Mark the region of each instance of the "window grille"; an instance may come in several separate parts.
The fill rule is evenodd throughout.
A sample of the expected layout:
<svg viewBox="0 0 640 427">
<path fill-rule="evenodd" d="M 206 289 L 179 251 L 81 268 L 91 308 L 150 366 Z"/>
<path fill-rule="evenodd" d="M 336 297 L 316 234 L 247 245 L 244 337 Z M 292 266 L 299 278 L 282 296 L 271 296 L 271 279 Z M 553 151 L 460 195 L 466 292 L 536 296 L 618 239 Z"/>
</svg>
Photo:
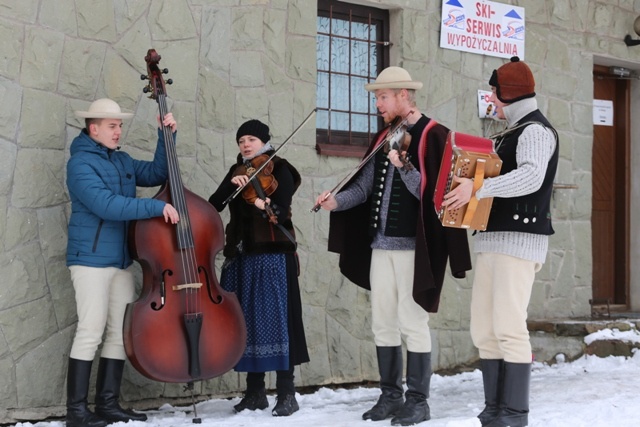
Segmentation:
<svg viewBox="0 0 640 427">
<path fill-rule="evenodd" d="M 364 90 L 364 85 L 372 81 L 389 64 L 389 11 L 374 8 L 349 4 L 332 0 L 318 0 L 317 34 L 317 98 L 316 135 L 317 151 L 321 154 L 343 156 L 361 156 L 369 144 L 371 138 L 383 124 L 377 113 L 374 95 Z"/>
</svg>

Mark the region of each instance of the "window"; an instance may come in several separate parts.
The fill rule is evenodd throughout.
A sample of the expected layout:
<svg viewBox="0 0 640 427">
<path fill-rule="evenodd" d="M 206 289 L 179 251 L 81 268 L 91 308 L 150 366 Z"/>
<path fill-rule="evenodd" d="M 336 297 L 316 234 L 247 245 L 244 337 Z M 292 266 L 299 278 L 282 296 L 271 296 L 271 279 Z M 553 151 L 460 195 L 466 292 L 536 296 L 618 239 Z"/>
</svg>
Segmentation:
<svg viewBox="0 0 640 427">
<path fill-rule="evenodd" d="M 353 5 L 333 0 L 318 0 L 317 34 L 317 89 L 316 146 L 318 153 L 326 155 L 347 156 L 360 156 L 364 154 L 372 136 L 383 124 L 377 113 L 374 95 L 364 90 L 364 85 L 374 80 L 381 70 L 389 65 L 389 11 L 368 7 Z"/>
</svg>

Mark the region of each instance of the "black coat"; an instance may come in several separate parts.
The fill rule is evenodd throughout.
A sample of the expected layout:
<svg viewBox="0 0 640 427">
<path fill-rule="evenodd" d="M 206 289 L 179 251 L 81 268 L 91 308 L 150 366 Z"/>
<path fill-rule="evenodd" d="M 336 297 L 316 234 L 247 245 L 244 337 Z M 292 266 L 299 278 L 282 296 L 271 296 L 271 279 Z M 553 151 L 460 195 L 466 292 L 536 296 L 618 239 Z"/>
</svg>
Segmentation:
<svg viewBox="0 0 640 427">
<path fill-rule="evenodd" d="M 262 253 L 294 253 L 296 249 L 296 243 L 291 241 L 280 228 L 271 223 L 263 212 L 243 199 L 242 193 L 229 202 L 230 214 L 230 219 L 225 231 L 226 241 L 223 253 L 227 257 L 235 257 L 238 253 L 238 245 L 242 242 L 243 252 L 251 254 Z M 272 173 L 277 185 L 273 192 L 268 195 L 271 200 L 271 204 L 280 226 L 287 230 L 290 236 L 295 238 L 295 233 L 292 221 L 291 205 L 293 196 L 301 182 L 301 178 L 297 170 L 285 159 L 275 156 L 271 161 L 274 165 Z M 232 166 L 216 191 L 210 196 L 209 201 L 218 211 L 222 211 L 225 207 L 224 201 L 236 191 L 237 187 L 231 181 L 237 169 L 242 166 L 242 157 L 238 154 L 237 163 Z M 264 155 L 271 155 L 274 151 L 268 151 Z"/>
</svg>

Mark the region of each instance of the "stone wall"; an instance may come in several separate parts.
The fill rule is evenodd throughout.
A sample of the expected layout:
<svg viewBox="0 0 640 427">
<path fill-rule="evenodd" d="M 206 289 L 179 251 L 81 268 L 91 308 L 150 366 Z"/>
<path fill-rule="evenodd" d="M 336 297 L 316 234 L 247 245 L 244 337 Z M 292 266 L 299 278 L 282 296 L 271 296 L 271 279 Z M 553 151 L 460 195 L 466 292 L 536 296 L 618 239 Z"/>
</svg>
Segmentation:
<svg viewBox="0 0 640 427">
<path fill-rule="evenodd" d="M 168 68 L 175 83 L 167 88 L 171 108 L 179 122 L 178 149 L 185 186 L 205 198 L 213 192 L 238 153 L 234 138 L 238 124 L 255 117 L 271 125 L 274 144 L 282 142 L 315 107 L 315 36 L 316 2 L 309 0 L 116 0 L 107 3 L 88 0 L 0 0 L 0 219 L 0 423 L 63 414 L 66 365 L 76 321 L 74 295 L 65 263 L 66 231 L 70 205 L 64 181 L 69 144 L 83 125 L 72 113 L 100 97 L 110 97 L 137 115 L 125 124 L 124 149 L 137 158 L 151 159 L 154 145 L 156 104 L 142 93 L 140 74 L 147 72 L 144 57 L 150 47 L 162 54 L 161 68 Z M 532 318 L 587 315 L 591 286 L 590 196 L 592 71 L 595 55 L 640 63 L 640 50 L 630 50 L 621 42 L 640 10 L 640 0 L 593 1 L 589 0 L 510 0 L 527 10 L 526 58 L 538 80 L 539 103 L 561 134 L 561 159 L 557 182 L 577 185 L 577 190 L 556 190 L 553 203 L 556 231 L 545 268 L 538 276 L 531 306 Z M 356 159 L 329 158 L 316 155 L 313 123 L 305 127 L 282 152 L 301 172 L 304 182 L 294 201 L 294 220 L 299 241 L 305 323 L 312 361 L 296 371 L 299 386 L 376 380 L 375 349 L 371 338 L 368 294 L 345 280 L 337 270 L 337 257 L 326 251 L 328 224 L 327 212 L 308 213 L 316 194 L 332 187 L 356 165 Z M 391 9 L 392 61 L 426 84 L 417 99 L 423 111 L 451 128 L 479 135 L 492 130 L 477 118 L 476 90 L 488 89 L 487 78 L 505 60 L 439 48 L 440 1 L 427 0 L 371 0 L 356 2 Z M 440 312 L 432 316 L 434 368 L 448 368 L 476 358 L 468 333 L 471 277 L 460 282 L 447 277 Z M 122 398 L 144 408 L 184 395 L 181 384 L 165 384 L 149 381 L 127 366 Z M 232 372 L 195 386 L 199 397 L 234 394 L 243 388 L 243 377 Z M 155 190 L 140 192 L 141 196 L 152 196 Z"/>
</svg>

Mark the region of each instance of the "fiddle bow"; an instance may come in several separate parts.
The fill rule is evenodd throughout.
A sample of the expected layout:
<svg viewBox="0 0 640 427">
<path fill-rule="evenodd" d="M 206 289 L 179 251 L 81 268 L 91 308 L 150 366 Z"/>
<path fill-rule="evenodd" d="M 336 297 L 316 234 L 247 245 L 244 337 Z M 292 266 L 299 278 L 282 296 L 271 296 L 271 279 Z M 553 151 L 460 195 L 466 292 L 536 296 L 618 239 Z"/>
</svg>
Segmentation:
<svg viewBox="0 0 640 427">
<path fill-rule="evenodd" d="M 401 147 L 403 147 L 407 137 L 406 132 L 409 116 L 415 112 L 412 110 L 403 118 L 398 118 L 395 122 L 390 124 L 389 129 L 384 138 L 365 158 L 331 190 L 327 194 L 323 200 L 324 201 L 331 195 L 336 193 L 341 190 L 351 178 L 367 164 L 369 160 L 375 156 L 377 152 L 384 148 L 387 150 L 390 148 L 400 151 Z M 315 213 L 319 211 L 321 207 L 321 203 L 316 203 L 309 211 Z M 405 165 L 402 169 L 409 168 L 410 163 L 405 155 L 404 159 L 401 155 L 401 159 Z M 398 144 L 402 140 L 404 144 Z"/>
</svg>

